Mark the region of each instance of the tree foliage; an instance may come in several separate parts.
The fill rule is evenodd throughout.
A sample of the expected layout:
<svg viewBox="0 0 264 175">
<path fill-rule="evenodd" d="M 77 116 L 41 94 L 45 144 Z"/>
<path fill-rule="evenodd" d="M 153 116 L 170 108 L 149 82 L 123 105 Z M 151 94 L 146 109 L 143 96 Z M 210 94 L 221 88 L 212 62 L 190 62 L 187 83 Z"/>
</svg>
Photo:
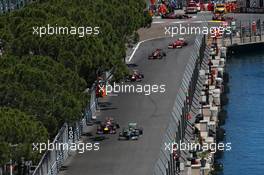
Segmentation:
<svg viewBox="0 0 264 175">
<path fill-rule="evenodd" d="M 99 66 L 106 70 L 115 67 L 124 73 L 123 67 L 118 67 L 123 61 L 125 46 L 128 38 L 134 31 L 143 26 L 147 26 L 151 21 L 150 16 L 143 13 L 145 6 L 144 0 L 126 0 L 122 1 L 118 0 L 77 0 L 70 0 L 66 1 L 62 0 L 52 0 L 46 1 L 44 0 L 39 3 L 34 3 L 23 9 L 2 17 L 0 24 L 0 36 L 5 40 L 5 49 L 17 56 L 21 56 L 30 54 L 48 56 L 57 61 L 61 62 L 65 66 L 76 72 L 87 81 L 90 86 L 95 78 L 95 73 Z M 73 26 L 78 27 L 83 26 L 100 27 L 100 34 L 97 36 L 89 36 L 82 39 L 77 36 L 61 35 L 48 35 L 41 37 L 33 34 L 33 27 L 39 26 L 39 27 L 48 25 L 55 26 L 69 27 Z"/>
<path fill-rule="evenodd" d="M 117 74 L 116 79 L 123 77 L 127 70 L 123 62 L 126 52 L 126 48 L 125 44 L 131 35 L 135 34 L 135 31 L 141 27 L 148 26 L 151 22 L 151 17 L 143 13 L 145 6 L 145 0 L 66 0 L 41 0 L 14 12 L 0 16 L 0 39 L 4 52 L 4 56 L 0 58 L 0 122 L 1 128 L 0 146 L 1 160 L 7 161 L 6 154 L 2 156 L 2 153 L 10 151 L 9 144 L 21 143 L 22 144 L 34 141 L 34 137 L 38 135 L 42 138 L 46 138 L 46 133 L 43 125 L 48 131 L 49 137 L 53 137 L 64 122 L 72 122 L 79 118 L 82 110 L 88 102 L 88 98 L 83 92 L 86 88 L 91 86 L 95 79 L 97 70 L 107 70 L 115 68 Z M 96 36 L 88 36 L 81 38 L 76 35 L 46 35 L 42 37 L 33 34 L 33 27 L 48 26 L 76 27 L 100 27 L 100 33 Z M 31 157 L 26 148 L 22 146 L 27 157 Z M 37 132 L 36 128 L 40 128 L 42 132 Z"/>
<path fill-rule="evenodd" d="M 37 116 L 39 120 L 43 122 L 46 127 L 51 129 L 48 130 L 53 136 L 57 131 L 56 126 L 61 126 L 65 121 L 69 122 L 74 121 L 80 117 L 81 111 L 85 105 L 88 98 L 82 93 L 86 86 L 86 82 L 78 76 L 78 74 L 66 68 L 61 64 L 47 57 L 39 56 L 26 56 L 19 59 L 15 56 L 8 56 L 0 59 L 0 105 L 19 109 L 29 114 L 33 114 Z M 54 127 L 49 128 L 50 125 Z"/>
<path fill-rule="evenodd" d="M 38 152 L 32 152 L 32 143 L 45 143 L 48 138 L 48 134 L 46 128 L 34 117 L 26 114 L 16 109 L 8 108 L 4 107 L 0 107 L 0 165 L 4 165 L 7 162 L 12 158 L 13 161 L 20 162 L 22 156 L 27 160 L 38 160 L 40 156 Z"/>
</svg>

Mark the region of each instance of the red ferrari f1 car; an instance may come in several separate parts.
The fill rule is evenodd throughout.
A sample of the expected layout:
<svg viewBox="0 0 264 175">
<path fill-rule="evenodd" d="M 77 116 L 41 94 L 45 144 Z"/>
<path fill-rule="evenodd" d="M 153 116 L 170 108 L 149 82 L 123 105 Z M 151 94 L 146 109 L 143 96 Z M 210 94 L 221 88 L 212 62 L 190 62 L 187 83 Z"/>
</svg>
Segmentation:
<svg viewBox="0 0 264 175">
<path fill-rule="evenodd" d="M 144 77 L 143 73 L 142 75 L 138 70 L 133 70 L 133 72 L 129 75 L 126 77 L 126 81 L 129 82 L 137 82 L 141 81 Z"/>
<path fill-rule="evenodd" d="M 119 129 L 119 124 L 116 123 L 113 118 L 109 117 L 110 118 L 106 118 L 106 119 L 102 124 L 102 122 L 98 125 L 97 130 L 97 134 L 116 134 L 116 130 Z"/>
<path fill-rule="evenodd" d="M 180 38 L 178 39 L 172 43 L 168 45 L 168 48 L 171 49 L 178 48 L 182 48 L 182 47 L 187 45 L 187 43 L 184 38 Z"/>
<path fill-rule="evenodd" d="M 178 14 L 172 13 L 169 13 L 162 15 L 161 18 L 166 19 L 187 19 L 192 18 L 192 17 L 185 14 Z"/>
<path fill-rule="evenodd" d="M 232 17 L 223 15 L 224 14 L 215 13 L 212 18 L 212 20 L 223 21 L 231 21 L 235 18 Z"/>
<path fill-rule="evenodd" d="M 163 50 L 162 52 L 162 49 L 156 49 L 151 55 L 150 54 L 148 58 L 151 59 L 161 59 L 166 56 L 166 54 Z"/>
</svg>

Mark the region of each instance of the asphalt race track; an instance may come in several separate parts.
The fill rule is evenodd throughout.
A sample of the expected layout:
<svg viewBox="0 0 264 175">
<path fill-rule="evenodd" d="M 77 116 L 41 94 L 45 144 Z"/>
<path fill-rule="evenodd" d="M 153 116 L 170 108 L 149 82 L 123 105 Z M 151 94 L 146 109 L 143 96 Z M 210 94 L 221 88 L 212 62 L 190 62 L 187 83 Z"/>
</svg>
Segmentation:
<svg viewBox="0 0 264 175">
<path fill-rule="evenodd" d="M 194 43 L 195 35 L 185 37 L 189 45 L 181 49 L 177 49 L 167 50 L 168 44 L 176 38 L 165 38 L 148 41 L 141 44 L 130 63 L 138 66 L 134 68 L 141 71 L 145 77 L 140 84 L 166 84 L 166 93 L 157 93 L 147 96 L 140 94 L 131 93 L 121 94 L 117 94 L 117 96 L 107 97 L 101 100 L 100 106 L 101 106 L 100 119 L 111 116 L 120 124 L 121 128 L 127 126 L 128 122 L 137 122 L 139 126 L 142 126 L 144 130 L 143 136 L 137 141 L 118 141 L 118 134 L 114 135 L 106 135 L 107 139 L 100 141 L 100 151 L 87 151 L 82 154 L 76 154 L 67 166 L 65 171 L 59 174 L 74 175 L 147 175 L 153 174 L 153 168 L 159 155 L 163 137 L 169 120 L 168 116 L 172 109 L 177 92 L 181 84 L 182 77 L 187 63 L 190 58 L 191 51 Z M 161 60 L 148 60 L 147 57 L 155 48 L 161 48 L 165 50 L 167 54 L 166 58 Z M 206 20 L 211 20 L 212 17 L 209 13 L 205 15 Z M 239 15 L 239 19 L 243 20 L 245 15 Z M 202 20 L 199 14 L 195 20 Z M 96 135 L 94 130 L 92 133 L 92 137 Z M 85 141 L 90 143 L 89 137 Z M 253 14 L 251 18 L 256 18 Z"/>
<path fill-rule="evenodd" d="M 159 155 L 165 130 L 168 124 L 169 115 L 175 100 L 177 92 L 180 87 L 185 68 L 189 60 L 194 43 L 195 35 L 190 35 L 185 37 L 189 45 L 180 49 L 167 49 L 168 44 L 177 38 L 165 38 L 148 41 L 141 44 L 130 63 L 138 66 L 134 68 L 137 69 L 146 76 L 140 84 L 155 84 L 159 85 L 166 84 L 166 93 L 157 93 L 147 96 L 135 93 L 117 94 L 117 96 L 106 97 L 106 99 L 101 100 L 101 106 L 100 119 L 111 116 L 120 124 L 121 128 L 127 126 L 129 122 L 137 122 L 139 126 L 143 127 L 144 133 L 142 137 L 136 141 L 118 141 L 118 133 L 115 135 L 106 135 L 107 139 L 100 141 L 100 151 L 87 151 L 82 154 L 77 154 L 62 174 L 71 175 L 148 175 L 153 174 L 153 168 Z M 166 52 L 167 56 L 161 60 L 148 60 L 148 55 L 157 48 L 161 48 Z M 92 142 L 88 138 L 85 142 Z M 96 135 L 94 130 L 92 134 L 94 136 Z"/>
</svg>

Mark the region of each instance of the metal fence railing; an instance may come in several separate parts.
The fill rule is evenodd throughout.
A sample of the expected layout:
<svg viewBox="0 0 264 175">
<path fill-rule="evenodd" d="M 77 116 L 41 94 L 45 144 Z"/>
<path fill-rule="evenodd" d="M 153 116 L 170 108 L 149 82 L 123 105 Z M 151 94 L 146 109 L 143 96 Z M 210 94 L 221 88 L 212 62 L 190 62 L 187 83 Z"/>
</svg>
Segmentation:
<svg viewBox="0 0 264 175">
<path fill-rule="evenodd" d="M 94 101 L 91 96 L 90 106 L 89 104 L 86 110 L 85 109 L 85 114 L 83 118 L 78 121 L 75 122 L 70 125 L 66 123 L 63 126 L 59 131 L 59 132 L 52 143 L 54 145 L 60 145 L 58 144 L 66 145 L 70 146 L 72 143 L 76 143 L 80 140 L 81 134 L 82 136 L 84 126 L 91 120 L 93 114 L 96 110 L 95 105 L 94 106 L 95 101 Z M 63 164 L 70 154 L 71 150 L 67 148 L 65 149 L 64 150 L 61 146 L 60 149 L 58 149 L 50 150 L 46 151 L 34 172 L 33 171 L 33 175 L 54 175 L 58 174 L 59 171 Z"/>
<path fill-rule="evenodd" d="M 204 52 L 206 47 L 206 35 L 198 35 L 195 40 L 194 49 L 191 55 L 191 59 L 188 63 L 183 76 L 182 84 L 178 92 L 173 109 L 170 116 L 170 121 L 165 134 L 162 145 L 161 150 L 159 154 L 159 157 L 154 168 L 154 175 L 175 175 L 180 173 L 176 169 L 178 170 L 179 160 L 175 159 L 175 154 L 171 151 L 165 149 L 165 143 L 179 143 L 184 140 L 186 129 L 188 125 L 188 118 L 193 100 L 197 82 L 199 74 L 199 70 L 204 56 Z M 181 160 L 185 159 L 178 150 L 177 155 L 179 155 Z M 203 26 L 208 27 L 208 23 L 204 23 Z"/>
<path fill-rule="evenodd" d="M 256 42 L 263 42 L 264 40 L 264 20 L 262 19 L 253 19 L 255 20 L 237 21 L 229 21 L 228 26 L 232 27 L 231 28 L 232 34 L 227 34 L 225 32 L 222 38 L 222 45 L 225 46 L 235 44 L 244 44 Z"/>
<path fill-rule="evenodd" d="M 236 12 L 241 13 L 264 13 L 264 8 L 258 7 L 260 8 L 253 7 L 255 8 L 250 7 L 252 8 L 244 7 L 239 7 L 241 8 L 237 8 L 236 11 Z"/>
<path fill-rule="evenodd" d="M 71 145 L 72 143 L 76 143 L 81 140 L 80 139 L 82 134 L 83 134 L 84 128 L 86 126 L 92 125 L 94 123 L 94 119 L 96 119 L 92 117 L 95 116 L 98 108 L 98 103 L 96 95 L 96 88 L 97 84 L 95 82 L 89 92 L 90 94 L 90 99 L 89 103 L 84 111 L 83 116 L 80 120 L 75 122 L 70 125 L 66 123 L 63 126 L 59 131 L 59 132 L 52 143 L 54 145 Z M 33 175 L 57 175 L 60 169 L 65 161 L 69 156 L 71 154 L 71 150 L 69 149 L 62 149 L 62 147 L 59 147 L 60 149 L 49 150 L 45 152 L 37 167 L 33 173 Z M 105 81 L 106 85 L 112 78 L 114 69 L 112 69 L 109 71 L 104 72 L 105 74 Z"/>
</svg>

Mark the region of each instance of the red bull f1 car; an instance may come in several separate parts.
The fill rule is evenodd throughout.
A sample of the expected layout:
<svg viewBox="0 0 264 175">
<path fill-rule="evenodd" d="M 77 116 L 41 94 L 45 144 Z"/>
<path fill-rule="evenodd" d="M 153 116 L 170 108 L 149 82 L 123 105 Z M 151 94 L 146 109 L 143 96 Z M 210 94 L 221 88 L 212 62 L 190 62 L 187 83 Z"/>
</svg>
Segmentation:
<svg viewBox="0 0 264 175">
<path fill-rule="evenodd" d="M 97 134 L 116 134 L 116 130 L 119 128 L 119 124 L 116 123 L 113 118 L 107 118 L 102 124 L 102 122 L 98 125 L 97 130 Z"/>
<path fill-rule="evenodd" d="M 129 123 L 128 128 L 124 128 L 119 134 L 119 138 L 117 139 L 122 140 L 138 140 L 141 135 L 143 135 L 143 130 L 142 128 L 138 128 L 137 125 L 137 123 Z"/>
<path fill-rule="evenodd" d="M 161 59 L 166 56 L 166 54 L 163 50 L 162 52 L 162 49 L 156 49 L 151 55 L 150 54 L 148 58 L 151 59 Z"/>
<path fill-rule="evenodd" d="M 172 43 L 168 45 L 168 48 L 171 49 L 178 48 L 182 48 L 182 47 L 187 45 L 187 43 L 184 38 L 180 38 L 178 39 Z"/>
</svg>

